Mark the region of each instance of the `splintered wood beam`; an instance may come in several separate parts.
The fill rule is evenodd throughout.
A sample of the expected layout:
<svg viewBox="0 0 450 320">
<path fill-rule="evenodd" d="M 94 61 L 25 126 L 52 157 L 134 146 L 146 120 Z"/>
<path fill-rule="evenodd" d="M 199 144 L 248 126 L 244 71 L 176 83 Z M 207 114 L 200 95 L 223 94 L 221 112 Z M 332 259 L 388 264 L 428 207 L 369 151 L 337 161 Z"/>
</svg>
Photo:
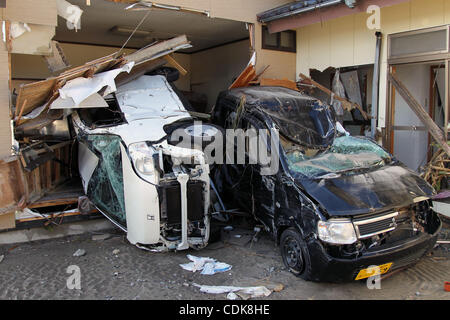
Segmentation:
<svg viewBox="0 0 450 320">
<path fill-rule="evenodd" d="M 447 140 L 442 131 L 436 124 L 433 120 L 425 110 L 414 97 L 402 82 L 398 78 L 395 74 L 389 73 L 389 80 L 394 87 L 400 95 L 423 123 L 426 127 L 429 132 L 436 141 L 443 149 L 447 154 L 450 157 L 450 147 L 447 142 Z"/>
<path fill-rule="evenodd" d="M 188 45 L 190 43 L 185 35 L 181 35 L 171 39 L 163 41 L 137 51 L 128 55 L 124 59 L 128 62 L 134 61 L 136 65 L 159 56 L 160 55 L 164 55 L 169 54 L 176 50 L 184 45 Z"/>
<path fill-rule="evenodd" d="M 333 97 L 343 103 L 345 110 L 346 108 L 349 112 L 351 109 L 357 108 L 360 112 L 364 119 L 368 121 L 369 117 L 365 111 L 363 110 L 361 106 L 344 98 L 337 95 L 327 88 L 316 82 L 302 73 L 298 74 L 302 79 L 307 81 L 314 86 L 320 90 L 324 92 L 330 96 L 335 96 Z"/>
</svg>

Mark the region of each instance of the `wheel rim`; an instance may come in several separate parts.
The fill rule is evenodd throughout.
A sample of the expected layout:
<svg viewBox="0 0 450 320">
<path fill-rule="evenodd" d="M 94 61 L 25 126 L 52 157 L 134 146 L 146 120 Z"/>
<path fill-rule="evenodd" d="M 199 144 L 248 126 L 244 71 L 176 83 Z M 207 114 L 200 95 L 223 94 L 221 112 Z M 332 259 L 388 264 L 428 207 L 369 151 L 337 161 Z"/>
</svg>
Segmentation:
<svg viewBox="0 0 450 320">
<path fill-rule="evenodd" d="M 283 248 L 285 260 L 288 267 L 293 268 L 294 268 L 299 271 L 302 271 L 303 267 L 303 258 L 301 248 L 298 242 L 293 237 L 289 237 L 285 240 Z"/>
<path fill-rule="evenodd" d="M 194 125 L 188 126 L 190 127 L 185 128 L 185 133 L 191 136 L 198 137 L 210 137 L 216 135 L 218 131 L 215 127 L 207 125 L 200 125 L 202 126 Z"/>
</svg>

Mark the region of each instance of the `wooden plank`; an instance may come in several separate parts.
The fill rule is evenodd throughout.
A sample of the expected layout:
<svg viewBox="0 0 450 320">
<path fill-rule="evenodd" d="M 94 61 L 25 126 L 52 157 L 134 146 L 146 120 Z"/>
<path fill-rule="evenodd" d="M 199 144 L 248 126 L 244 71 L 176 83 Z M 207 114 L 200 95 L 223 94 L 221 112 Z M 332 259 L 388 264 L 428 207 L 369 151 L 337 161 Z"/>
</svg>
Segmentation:
<svg viewBox="0 0 450 320">
<path fill-rule="evenodd" d="M 343 103 L 343 107 L 349 111 L 353 109 L 353 108 L 357 108 L 360 112 L 366 121 L 367 120 L 369 119 L 369 117 L 365 111 L 363 110 L 361 106 L 356 103 L 348 101 L 348 100 L 344 98 L 337 95 L 327 88 L 316 82 L 302 73 L 300 73 L 300 77 L 304 80 L 308 81 L 308 82 L 327 94 L 342 102 Z"/>
<path fill-rule="evenodd" d="M 73 212 L 70 212 L 58 214 L 59 213 L 53 215 L 58 218 L 63 217 L 75 216 L 82 215 L 82 213 L 81 213 L 77 211 Z M 46 218 L 38 217 L 31 217 L 29 218 L 25 218 L 19 219 L 15 222 L 19 223 L 32 221 L 47 220 Z M 98 213 L 99 211 L 95 209 L 94 209 L 90 211 L 89 214 Z"/>
<path fill-rule="evenodd" d="M 61 199 L 55 199 L 44 201 L 38 201 L 28 205 L 28 208 L 37 208 L 54 206 L 76 204 L 78 201 L 78 196 L 76 197 Z"/>
<path fill-rule="evenodd" d="M 252 80 L 256 77 L 256 71 L 253 65 L 248 65 L 242 72 L 234 82 L 230 85 L 229 89 L 237 88 L 242 87 L 247 87 Z"/>
<path fill-rule="evenodd" d="M 188 73 L 187 70 L 182 67 L 171 55 L 168 55 L 164 57 L 172 67 L 176 68 L 180 73 L 183 77 L 184 76 Z"/>
<path fill-rule="evenodd" d="M 447 140 L 444 134 L 425 110 L 417 101 L 414 97 L 410 92 L 398 78 L 395 74 L 389 73 L 388 77 L 390 81 L 408 105 L 427 128 L 430 133 L 436 141 L 443 149 L 447 154 L 450 157 L 450 147 L 447 143 Z"/>
<path fill-rule="evenodd" d="M 162 53 L 167 52 L 166 54 L 171 53 L 170 51 L 174 50 L 178 47 L 182 45 L 190 43 L 185 34 L 180 36 L 176 37 L 150 46 L 137 51 L 131 54 L 126 56 L 125 59 L 128 62 L 134 61 L 136 65 L 137 64 L 147 61 L 158 55 Z"/>
<path fill-rule="evenodd" d="M 16 125 L 20 125 L 20 121 L 23 114 L 24 108 L 27 103 L 27 99 L 26 98 L 21 106 L 21 109 L 20 110 L 16 121 Z"/>
</svg>

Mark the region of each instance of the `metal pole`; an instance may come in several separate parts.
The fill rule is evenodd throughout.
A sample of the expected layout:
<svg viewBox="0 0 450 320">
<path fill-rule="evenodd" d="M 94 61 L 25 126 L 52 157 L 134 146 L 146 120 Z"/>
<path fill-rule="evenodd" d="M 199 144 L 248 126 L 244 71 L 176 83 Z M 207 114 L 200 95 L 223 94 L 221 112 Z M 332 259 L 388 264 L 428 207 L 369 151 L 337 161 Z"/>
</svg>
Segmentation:
<svg viewBox="0 0 450 320">
<path fill-rule="evenodd" d="M 382 32 L 376 32 L 375 34 L 377 38 L 376 43 L 376 48 L 374 68 L 373 76 L 372 101 L 372 108 L 371 117 L 372 115 L 371 124 L 371 135 L 372 139 L 375 139 L 377 126 L 378 111 L 379 97 L 379 89 L 380 67 L 381 46 L 382 36 Z"/>
</svg>

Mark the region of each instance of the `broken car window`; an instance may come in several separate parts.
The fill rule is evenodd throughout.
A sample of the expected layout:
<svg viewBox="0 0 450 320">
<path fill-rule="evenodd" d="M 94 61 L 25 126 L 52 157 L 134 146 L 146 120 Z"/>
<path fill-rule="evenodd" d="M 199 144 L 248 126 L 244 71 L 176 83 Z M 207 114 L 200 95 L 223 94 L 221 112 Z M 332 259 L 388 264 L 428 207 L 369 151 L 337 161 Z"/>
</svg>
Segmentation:
<svg viewBox="0 0 450 320">
<path fill-rule="evenodd" d="M 91 200 L 102 212 L 110 214 L 113 219 L 123 224 L 126 224 L 125 207 L 123 185 L 122 162 L 120 146 L 121 141 L 120 137 L 111 135 L 87 135 L 85 141 L 89 147 L 100 159 L 99 164 L 93 173 L 88 185 L 87 194 Z"/>
<path fill-rule="evenodd" d="M 379 146 L 367 139 L 348 136 L 342 136 L 335 139 L 332 146 L 325 152 L 312 157 L 309 157 L 303 153 L 299 149 L 287 152 L 286 156 L 290 170 L 300 173 L 310 178 L 314 178 L 323 177 L 329 174 L 335 174 L 362 169 L 367 169 L 382 166 L 390 161 L 390 155 Z"/>
</svg>

